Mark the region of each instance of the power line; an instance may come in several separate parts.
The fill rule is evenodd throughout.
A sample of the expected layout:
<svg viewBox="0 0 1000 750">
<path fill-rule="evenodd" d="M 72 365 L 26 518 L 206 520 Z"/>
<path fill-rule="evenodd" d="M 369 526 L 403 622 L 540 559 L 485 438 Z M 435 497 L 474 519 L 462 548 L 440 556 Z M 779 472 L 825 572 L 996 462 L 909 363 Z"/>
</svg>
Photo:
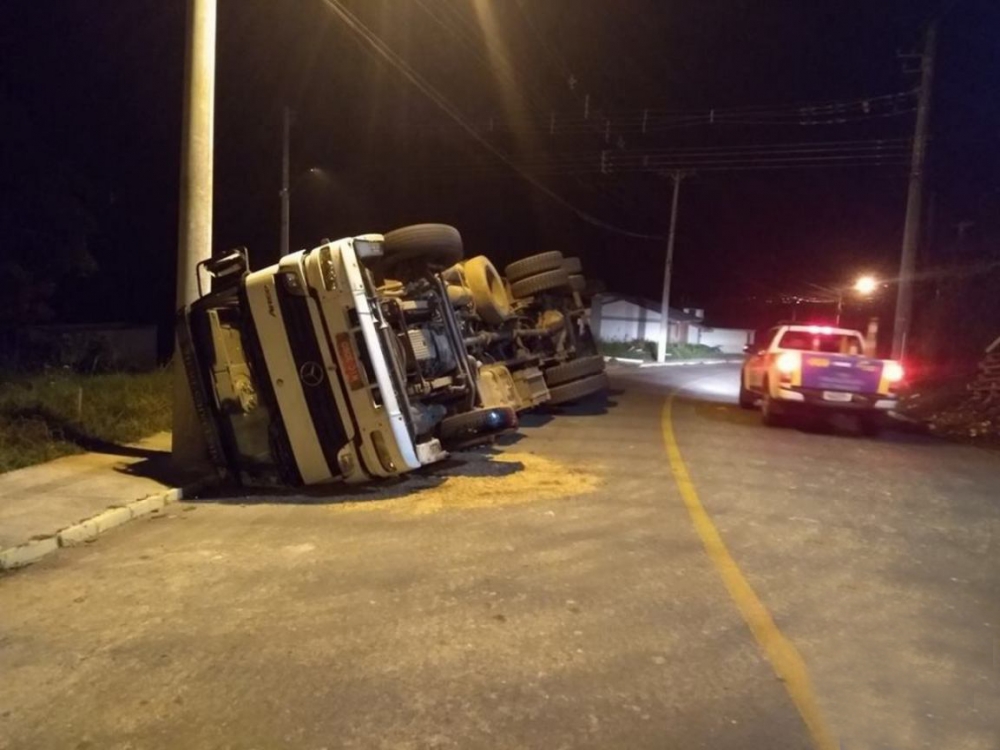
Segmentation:
<svg viewBox="0 0 1000 750">
<path fill-rule="evenodd" d="M 905 158 L 909 145 L 908 139 L 902 139 L 764 144 L 730 147 L 722 146 L 652 149 L 639 153 L 622 153 L 609 150 L 552 157 L 524 153 L 517 162 L 522 169 L 530 169 L 548 174 L 587 173 L 597 170 L 605 174 L 629 171 L 660 171 L 664 168 L 693 168 L 744 165 L 787 163 L 791 164 L 835 162 L 882 162 Z M 490 165 L 461 163 L 443 166 L 446 170 L 479 172 L 490 169 Z"/>
<path fill-rule="evenodd" d="M 413 0 L 451 36 L 459 41 L 472 51 L 482 68 L 492 75 L 499 74 L 523 104 L 532 110 L 538 118 L 545 108 L 538 104 L 539 99 L 544 98 L 537 87 L 526 90 L 514 65 L 508 56 L 499 49 L 494 49 L 494 57 L 500 62 L 499 66 L 494 66 L 494 59 L 485 55 L 458 10 L 446 0 L 440 7 L 442 11 L 447 10 L 451 15 L 451 20 L 442 16 L 425 0 Z M 585 180 L 582 174 L 569 175 L 575 183 L 623 209 L 631 207 L 617 186 Z M 507 129 L 501 118 L 491 119 L 482 131 L 491 133 L 498 132 L 495 127 L 499 123 L 502 131 Z"/>
<path fill-rule="evenodd" d="M 677 171 L 683 171 L 693 173 L 762 171 L 804 169 L 882 167 L 893 166 L 904 167 L 907 163 L 906 157 L 887 157 L 864 159 L 848 157 L 833 157 L 828 159 L 806 160 L 786 160 L 717 162 L 708 164 L 677 161 L 601 169 L 601 165 L 538 169 L 539 173 L 549 176 L 593 174 L 616 175 L 645 173 L 662 174 Z M 489 177 L 491 172 L 456 171 L 436 170 L 438 174 L 456 177 L 466 176 Z M 431 167 L 425 174 L 435 171 Z"/>
<path fill-rule="evenodd" d="M 582 210 L 555 192 L 535 177 L 523 170 L 503 152 L 479 134 L 450 102 L 403 59 L 396 54 L 387 44 L 337 0 L 322 0 L 354 33 L 366 42 L 384 59 L 458 124 L 472 138 L 535 187 L 588 223 L 622 235 L 640 239 L 663 240 L 663 236 L 631 231 L 603 221 Z"/>
<path fill-rule="evenodd" d="M 547 114 L 539 112 L 531 128 L 549 135 L 594 133 L 603 136 L 608 143 L 626 134 L 650 134 L 667 130 L 697 126 L 752 125 L 821 126 L 867 123 L 875 120 L 905 116 L 915 112 L 915 91 L 903 91 L 889 94 L 851 99 L 779 105 L 761 105 L 683 110 L 651 107 L 635 110 L 604 112 L 594 107 L 585 107 L 583 113 L 550 110 Z M 526 129 L 521 126 L 513 127 L 501 117 L 490 117 L 490 130 L 494 132 L 517 132 Z"/>
</svg>

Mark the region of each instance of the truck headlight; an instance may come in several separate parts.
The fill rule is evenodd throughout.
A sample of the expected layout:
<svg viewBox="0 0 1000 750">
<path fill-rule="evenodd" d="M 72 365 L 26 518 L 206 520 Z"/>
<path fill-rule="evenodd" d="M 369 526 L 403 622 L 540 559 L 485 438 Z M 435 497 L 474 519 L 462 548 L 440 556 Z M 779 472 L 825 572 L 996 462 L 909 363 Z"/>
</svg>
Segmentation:
<svg viewBox="0 0 1000 750">
<path fill-rule="evenodd" d="M 290 293 L 298 296 L 302 296 L 306 294 L 304 287 L 297 273 L 293 271 L 282 271 L 279 274 L 283 287 Z"/>
</svg>

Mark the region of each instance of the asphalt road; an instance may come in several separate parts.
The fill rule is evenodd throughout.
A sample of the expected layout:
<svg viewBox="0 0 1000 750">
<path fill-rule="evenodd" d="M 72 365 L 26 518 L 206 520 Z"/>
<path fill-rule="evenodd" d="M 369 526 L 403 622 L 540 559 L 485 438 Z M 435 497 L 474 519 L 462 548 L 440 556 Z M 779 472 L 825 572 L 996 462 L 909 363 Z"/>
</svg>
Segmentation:
<svg viewBox="0 0 1000 750">
<path fill-rule="evenodd" d="M 609 401 L 527 418 L 519 438 L 397 485 L 353 493 L 206 497 L 125 527 L 0 580 L 0 748 L 713 748 L 820 748 L 829 736 L 842 748 L 995 750 L 1000 744 L 1000 455 L 898 432 L 873 441 L 853 434 L 848 424 L 826 432 L 763 428 L 757 416 L 734 407 L 736 376 L 733 366 L 618 370 Z M 678 389 L 669 412 L 671 430 L 664 430 L 664 403 Z"/>
</svg>

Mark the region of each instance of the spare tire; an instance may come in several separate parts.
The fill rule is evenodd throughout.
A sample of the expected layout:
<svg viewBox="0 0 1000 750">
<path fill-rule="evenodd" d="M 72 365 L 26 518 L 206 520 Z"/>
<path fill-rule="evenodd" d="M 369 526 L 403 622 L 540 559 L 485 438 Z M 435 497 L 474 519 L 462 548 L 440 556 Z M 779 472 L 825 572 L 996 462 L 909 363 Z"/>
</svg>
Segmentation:
<svg viewBox="0 0 1000 750">
<path fill-rule="evenodd" d="M 484 322 L 491 325 L 500 325 L 512 315 L 511 301 L 507 289 L 500 274 L 486 256 L 477 256 L 465 262 L 462 267 L 465 275 L 465 280 L 472 297 L 477 312 Z"/>
<path fill-rule="evenodd" d="M 464 254 L 461 236 L 455 227 L 443 224 L 428 223 L 408 226 L 391 231 L 384 235 L 383 251 L 386 266 L 390 267 L 399 263 L 415 261 L 446 267 L 455 264 L 463 258 Z"/>
<path fill-rule="evenodd" d="M 530 297 L 544 291 L 567 288 L 569 283 L 569 276 L 560 266 L 559 268 L 527 277 L 511 284 L 511 295 L 519 299 Z"/>
<path fill-rule="evenodd" d="M 609 386 L 606 373 L 600 373 L 566 383 L 549 389 L 550 398 L 548 404 L 560 404 L 581 399 L 604 390 Z"/>
<path fill-rule="evenodd" d="M 578 257 L 566 257 L 563 261 L 563 267 L 567 272 L 569 274 L 582 274 L 582 263 Z"/>
<path fill-rule="evenodd" d="M 564 363 L 547 368 L 544 372 L 545 382 L 550 388 L 571 381 L 602 373 L 605 369 L 605 363 L 602 355 L 581 357 Z"/>
<path fill-rule="evenodd" d="M 505 268 L 505 275 L 511 283 L 545 272 L 562 268 L 564 258 L 560 251 L 550 251 L 528 257 L 510 264 Z"/>
</svg>

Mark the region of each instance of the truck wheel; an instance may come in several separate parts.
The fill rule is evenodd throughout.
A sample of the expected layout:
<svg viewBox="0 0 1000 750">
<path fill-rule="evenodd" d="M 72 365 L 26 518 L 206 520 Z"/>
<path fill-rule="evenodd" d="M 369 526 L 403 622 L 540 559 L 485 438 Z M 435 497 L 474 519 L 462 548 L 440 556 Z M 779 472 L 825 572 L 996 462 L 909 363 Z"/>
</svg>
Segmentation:
<svg viewBox="0 0 1000 750">
<path fill-rule="evenodd" d="M 473 410 L 444 418 L 439 425 L 437 434 L 445 450 L 457 450 L 490 442 L 494 438 L 504 433 L 516 430 L 518 426 L 518 419 L 513 407 L 494 407 Z"/>
<path fill-rule="evenodd" d="M 562 266 L 567 273 L 571 275 L 582 275 L 582 263 L 578 257 L 565 257 L 563 260 Z"/>
<path fill-rule="evenodd" d="M 605 363 L 603 357 L 598 355 L 583 357 L 547 368 L 544 372 L 545 382 L 551 388 L 568 382 L 586 377 L 603 373 L 605 369 Z"/>
<path fill-rule="evenodd" d="M 391 231 L 384 235 L 383 251 L 386 266 L 391 267 L 400 263 L 416 261 L 445 267 L 453 265 L 462 259 L 464 254 L 461 236 L 456 228 L 449 225 L 428 223 L 408 226 Z"/>
<path fill-rule="evenodd" d="M 505 268 L 505 274 L 508 280 L 512 283 L 547 271 L 551 271 L 562 268 L 564 259 L 560 251 L 550 251 L 528 257 L 510 264 Z"/>
<path fill-rule="evenodd" d="M 512 313 L 510 296 L 499 273 L 486 256 L 478 256 L 467 261 L 463 265 L 466 281 L 477 312 L 484 322 L 491 325 L 500 325 L 510 317 Z"/>
<path fill-rule="evenodd" d="M 561 267 L 556 269 L 536 274 L 520 280 L 511 284 L 511 293 L 514 298 L 521 299 L 531 297 L 539 293 L 555 289 L 564 289 L 568 287 L 569 277 Z"/>
<path fill-rule="evenodd" d="M 550 398 L 548 404 L 560 404 L 578 400 L 607 389 L 608 385 L 607 374 L 602 373 L 575 380 L 549 389 Z"/>
</svg>

